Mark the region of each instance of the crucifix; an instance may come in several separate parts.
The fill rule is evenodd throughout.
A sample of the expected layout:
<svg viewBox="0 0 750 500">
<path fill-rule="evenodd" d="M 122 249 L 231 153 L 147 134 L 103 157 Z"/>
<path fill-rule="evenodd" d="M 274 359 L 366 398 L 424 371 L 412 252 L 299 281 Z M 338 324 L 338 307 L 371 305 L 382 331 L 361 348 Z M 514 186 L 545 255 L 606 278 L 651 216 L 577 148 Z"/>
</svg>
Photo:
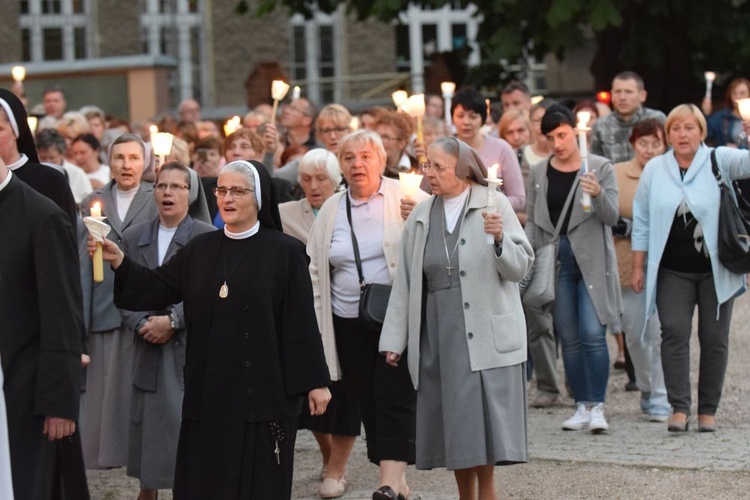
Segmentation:
<svg viewBox="0 0 750 500">
<path fill-rule="evenodd" d="M 452 265 L 448 265 L 447 267 L 446 265 L 446 271 L 447 269 L 448 276 L 452 276 L 452 271 L 453 273 L 454 267 Z"/>
</svg>

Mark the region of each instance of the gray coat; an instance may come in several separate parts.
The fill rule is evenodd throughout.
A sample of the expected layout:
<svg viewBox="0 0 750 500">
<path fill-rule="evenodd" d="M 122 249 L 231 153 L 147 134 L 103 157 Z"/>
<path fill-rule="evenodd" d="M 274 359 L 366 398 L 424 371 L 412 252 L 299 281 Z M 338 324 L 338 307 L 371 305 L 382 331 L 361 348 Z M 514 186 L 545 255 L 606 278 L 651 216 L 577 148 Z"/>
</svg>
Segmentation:
<svg viewBox="0 0 750 500">
<path fill-rule="evenodd" d="M 580 202 L 583 193 L 579 183 L 574 196 L 567 234 L 601 324 L 619 325 L 622 308 L 617 264 L 611 227 L 615 225 L 619 216 L 618 193 L 616 179 L 612 162 L 602 156 L 589 155 L 589 167 L 595 173 L 603 191 L 598 197 L 592 197 L 592 210 L 588 213 L 584 212 Z M 548 159 L 535 165 L 531 168 L 526 210 L 528 217 L 525 229 L 526 234 L 535 251 L 552 241 L 555 227 L 551 222 L 547 200 L 548 182 L 547 173 Z"/>
<path fill-rule="evenodd" d="M 456 332 L 466 337 L 472 371 L 515 365 L 526 361 L 527 352 L 525 319 L 517 283 L 527 274 L 533 262 L 533 251 L 508 199 L 500 192 L 495 193 L 497 210 L 503 217 L 503 241 L 500 256 L 496 254 L 494 245 L 487 244 L 482 212 L 487 210 L 488 188 L 473 183 L 468 209 L 460 230 L 458 251 L 460 266 L 458 273 L 465 310 L 465 332 Z M 380 339 L 379 351 L 401 353 L 409 346 L 408 366 L 415 389 L 419 384 L 419 352 L 423 303 L 423 255 L 429 229 L 430 213 L 435 196 L 417 205 L 407 220 L 401 241 L 399 262 Z"/>
<path fill-rule="evenodd" d="M 116 185 L 114 180 L 101 188 L 96 190 L 85 198 L 81 204 L 84 217 L 89 216 L 91 207 L 96 201 L 101 201 L 102 214 L 112 229 L 107 238 L 121 246 L 123 232 L 131 226 L 143 222 L 153 220 L 158 214 L 153 193 L 153 184 L 146 182 L 141 182 L 140 188 L 134 197 L 124 220 L 120 220 L 116 207 L 115 196 Z M 104 265 L 104 281 L 100 283 L 90 281 L 88 286 L 84 287 L 84 303 L 90 304 L 90 311 L 86 313 L 90 318 L 87 328 L 87 332 L 105 332 L 120 327 L 121 323 L 120 313 L 113 303 L 114 287 L 114 273 L 109 265 Z"/>
<path fill-rule="evenodd" d="M 170 348 L 174 350 L 175 370 L 184 389 L 183 370 L 185 362 L 185 344 L 186 336 L 183 304 L 181 302 L 169 307 L 169 311 L 161 311 L 137 312 L 120 309 L 123 325 L 133 332 L 141 321 L 152 315 L 160 315 L 173 314 L 176 324 L 175 334 L 169 342 L 163 345 L 153 344 L 146 341 L 139 335 L 135 335 L 135 352 L 133 368 L 133 384 L 141 390 L 155 392 L 157 388 L 157 375 L 160 368 L 161 352 L 162 348 Z M 158 240 L 159 218 L 157 217 L 150 221 L 144 222 L 128 228 L 123 235 L 123 251 L 132 261 L 151 269 L 158 267 Z M 215 230 L 214 226 L 193 219 L 188 215 L 179 225 L 166 252 L 164 263 L 170 259 L 196 235 Z"/>
</svg>

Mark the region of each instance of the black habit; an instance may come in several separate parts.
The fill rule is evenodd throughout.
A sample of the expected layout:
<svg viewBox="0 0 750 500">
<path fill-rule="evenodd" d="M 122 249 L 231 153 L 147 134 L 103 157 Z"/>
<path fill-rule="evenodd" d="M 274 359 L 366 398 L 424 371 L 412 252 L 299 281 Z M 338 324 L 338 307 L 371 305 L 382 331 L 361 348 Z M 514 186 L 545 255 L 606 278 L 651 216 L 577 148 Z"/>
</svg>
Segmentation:
<svg viewBox="0 0 750 500">
<path fill-rule="evenodd" d="M 188 334 L 185 373 L 185 389 L 175 483 L 175 498 L 234 498 L 281 499 L 290 497 L 295 427 L 304 396 L 312 389 L 328 386 L 330 382 L 313 305 L 312 290 L 304 244 L 278 231 L 261 227 L 258 233 L 248 239 L 232 240 L 219 231 L 196 236 L 168 262 L 152 271 L 138 265 L 126 258 L 115 274 L 115 302 L 119 307 L 134 310 L 162 309 L 183 300 Z M 270 422 L 276 421 L 286 434 L 280 445 L 280 466 L 276 460 Z M 219 289 L 226 280 L 229 291 L 227 298 L 219 298 Z"/>
<path fill-rule="evenodd" d="M 58 442 L 49 442 L 42 432 L 45 416 L 59 417 L 77 421 L 81 381 L 81 352 L 82 310 L 77 250 L 70 236 L 73 230 L 69 219 L 54 203 L 25 184 L 12 174 L 9 184 L 0 191 L 0 241 L 4 242 L 0 256 L 0 316 L 3 326 L 0 332 L 0 352 L 5 379 L 4 388 L 7 410 L 13 482 L 16 499 L 51 499 L 52 492 L 67 489 L 59 477 L 61 467 L 66 480 L 85 480 L 83 469 L 71 471 L 70 464 L 60 460 Z M 84 490 L 78 498 L 87 498 L 88 492 Z M 73 442 L 66 438 L 61 442 Z"/>
</svg>

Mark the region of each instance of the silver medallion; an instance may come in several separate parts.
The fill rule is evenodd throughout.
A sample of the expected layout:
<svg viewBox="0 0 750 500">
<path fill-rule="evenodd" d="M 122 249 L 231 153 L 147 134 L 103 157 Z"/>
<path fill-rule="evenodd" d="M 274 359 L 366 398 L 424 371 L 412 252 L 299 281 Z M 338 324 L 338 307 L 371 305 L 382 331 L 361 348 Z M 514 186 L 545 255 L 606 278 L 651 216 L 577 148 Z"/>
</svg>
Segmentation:
<svg viewBox="0 0 750 500">
<path fill-rule="evenodd" d="M 223 299 L 228 297 L 228 287 L 226 283 L 226 282 L 220 287 L 219 296 L 219 297 Z"/>
</svg>

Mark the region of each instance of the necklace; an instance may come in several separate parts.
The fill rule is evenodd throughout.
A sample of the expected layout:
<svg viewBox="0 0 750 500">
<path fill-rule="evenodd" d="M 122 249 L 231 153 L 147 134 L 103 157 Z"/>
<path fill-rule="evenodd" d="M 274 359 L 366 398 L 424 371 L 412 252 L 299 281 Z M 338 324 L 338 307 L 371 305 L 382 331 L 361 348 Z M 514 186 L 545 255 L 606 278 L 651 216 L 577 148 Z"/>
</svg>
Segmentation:
<svg viewBox="0 0 750 500">
<path fill-rule="evenodd" d="M 227 281 L 234 271 L 239 263 L 241 261 L 250 245 L 251 241 L 252 241 L 250 237 L 248 242 L 245 246 L 240 255 L 228 274 L 226 270 L 226 254 L 222 251 L 224 272 L 224 279 L 223 283 L 220 288 L 219 293 L 219 297 L 223 299 L 227 298 L 229 293 L 229 289 L 227 283 Z M 223 246 L 224 240 L 222 240 L 222 250 L 223 250 Z"/>
<path fill-rule="evenodd" d="M 452 275 L 454 268 L 451 263 L 452 260 L 457 250 L 457 248 L 460 238 L 457 237 L 454 247 L 451 253 L 449 255 L 447 240 L 446 236 L 447 228 L 445 216 L 445 206 L 443 201 L 443 205 L 441 208 L 442 224 L 443 226 L 442 231 L 444 246 L 445 251 L 447 260 L 446 270 L 448 275 L 452 280 Z M 463 205 L 462 216 L 462 220 L 465 215 L 466 209 L 470 196 L 470 192 L 466 199 Z M 455 232 L 456 227 L 454 227 Z"/>
</svg>

